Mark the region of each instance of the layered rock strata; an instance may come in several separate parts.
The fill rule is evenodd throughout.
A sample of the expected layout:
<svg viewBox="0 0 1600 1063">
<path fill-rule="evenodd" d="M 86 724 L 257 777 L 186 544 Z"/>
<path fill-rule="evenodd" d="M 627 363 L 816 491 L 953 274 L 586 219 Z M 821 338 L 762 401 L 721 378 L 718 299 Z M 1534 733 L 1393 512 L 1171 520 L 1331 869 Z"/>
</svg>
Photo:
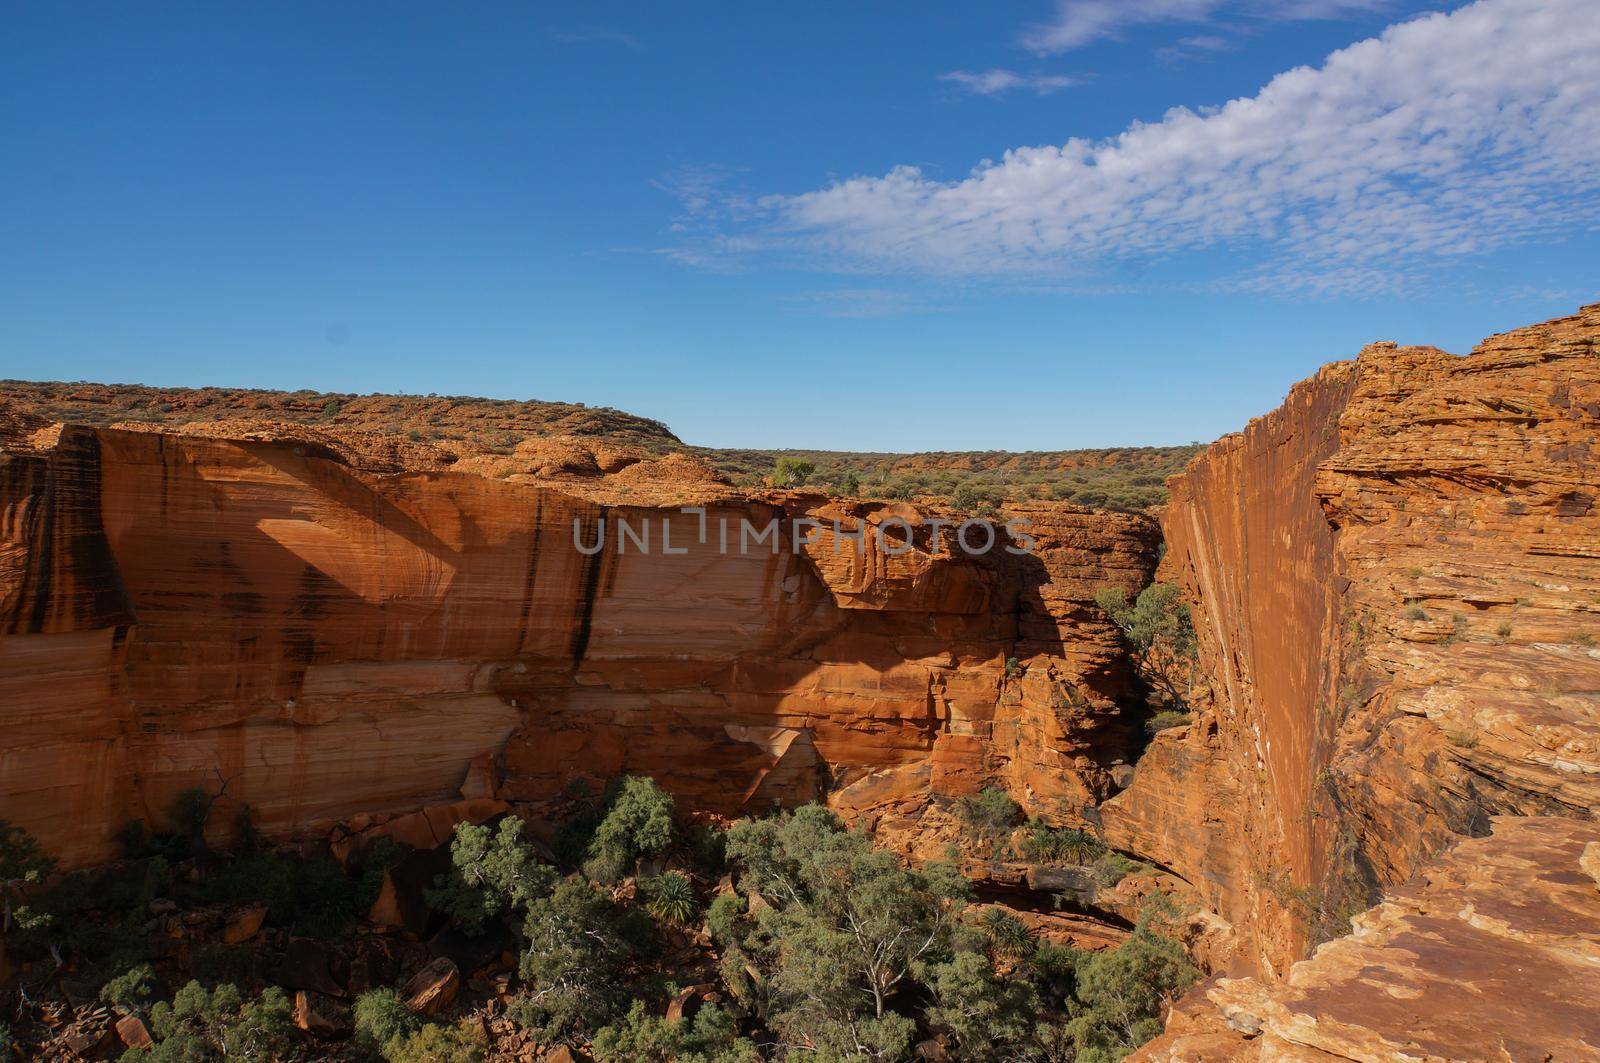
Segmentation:
<svg viewBox="0 0 1600 1063">
<path fill-rule="evenodd" d="M 993 781 L 1009 787 L 1034 810 L 1069 821 L 1111 792 L 1111 767 L 1128 753 L 1136 731 L 1118 706 L 1130 681 L 1114 630 L 1091 604 L 1099 586 L 1135 589 L 1150 577 L 1159 536 L 1152 520 L 1041 504 L 1010 515 L 1032 520 L 1033 552 L 965 553 L 921 511 L 791 494 L 748 495 L 709 480 L 546 485 L 436 470 L 384 473 L 353 466 L 339 447 L 238 431 L 230 439 L 69 426 L 43 436 L 31 421 L 10 432 L 0 467 L 0 808 L 70 866 L 112 856 L 114 832 L 136 817 L 160 826 L 174 794 L 191 785 L 225 793 L 218 810 L 248 803 L 269 835 L 294 836 L 359 813 L 399 812 L 456 798 L 472 768 L 471 795 L 516 801 L 550 797 L 580 775 L 596 782 L 623 771 L 655 776 L 689 807 L 732 814 L 828 795 L 856 811 L 913 794 L 957 794 Z M 768 541 L 740 542 L 742 524 L 775 530 Z M 735 541 L 724 551 L 717 531 L 726 521 Z"/>
<path fill-rule="evenodd" d="M 1349 919 L 1463 836 L 1483 835 L 1494 815 L 1540 815 L 1592 820 L 1600 802 L 1600 482 L 1594 462 L 1600 442 L 1600 305 L 1570 317 L 1491 338 L 1463 358 L 1431 348 L 1375 344 L 1295 388 L 1282 408 L 1211 447 L 1175 482 L 1164 520 L 1171 569 L 1189 592 L 1208 690 L 1189 729 L 1162 733 L 1141 762 L 1133 785 L 1101 810 L 1112 843 L 1147 855 L 1188 879 L 1241 932 L 1243 967 L 1278 977 L 1316 941 L 1346 932 Z"/>
</svg>

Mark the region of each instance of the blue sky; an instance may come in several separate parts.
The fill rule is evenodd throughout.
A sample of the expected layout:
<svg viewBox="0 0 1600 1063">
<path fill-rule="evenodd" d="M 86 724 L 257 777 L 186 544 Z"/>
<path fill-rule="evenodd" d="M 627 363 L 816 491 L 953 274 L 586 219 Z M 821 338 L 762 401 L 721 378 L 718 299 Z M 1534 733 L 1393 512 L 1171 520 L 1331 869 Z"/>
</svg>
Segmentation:
<svg viewBox="0 0 1600 1063">
<path fill-rule="evenodd" d="M 1208 440 L 1275 406 L 1292 382 L 1378 338 L 1466 349 L 1485 334 L 1557 315 L 1600 297 L 1593 238 L 1600 206 L 1600 22 L 1588 0 L 1489 0 L 1473 5 L 1396 0 L 1047 0 L 1011 3 L 621 4 L 6 4 L 0 73 L 0 377 L 537 397 L 608 405 L 662 419 L 694 444 L 853 449 L 1038 449 Z"/>
</svg>

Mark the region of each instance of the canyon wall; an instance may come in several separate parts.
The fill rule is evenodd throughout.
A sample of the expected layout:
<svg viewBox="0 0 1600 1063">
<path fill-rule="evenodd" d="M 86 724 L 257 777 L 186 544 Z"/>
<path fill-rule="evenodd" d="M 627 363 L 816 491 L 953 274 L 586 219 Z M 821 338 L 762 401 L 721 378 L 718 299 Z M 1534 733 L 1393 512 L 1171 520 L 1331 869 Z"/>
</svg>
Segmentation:
<svg viewBox="0 0 1600 1063">
<path fill-rule="evenodd" d="M 312 833 L 351 815 L 407 810 L 455 798 L 470 774 L 472 791 L 515 801 L 551 797 L 578 776 L 598 783 L 621 771 L 654 776 L 689 807 L 732 814 L 828 795 L 852 812 L 1000 783 L 1039 813 L 1074 821 L 1112 790 L 1112 769 L 1133 751 L 1137 728 L 1122 709 L 1130 680 L 1115 631 L 1091 602 L 1100 586 L 1142 587 L 1154 567 L 1159 535 L 1153 520 L 1041 503 L 1008 515 L 1031 520 L 1032 553 L 960 551 L 953 530 L 910 506 L 838 503 L 816 495 L 743 493 L 720 483 L 601 482 L 549 485 L 446 471 L 378 472 L 321 439 L 232 430 L 233 438 L 74 426 L 47 430 L 13 413 L 0 420 L 7 452 L 0 460 L 0 808 L 70 866 L 113 856 L 115 832 L 134 818 L 163 826 L 172 797 L 187 786 L 225 792 L 218 811 L 249 804 L 261 828 L 277 838 Z M 767 541 L 744 542 L 740 522 L 775 530 Z"/>
<path fill-rule="evenodd" d="M 1348 932 L 1350 919 L 1464 837 L 1487 835 L 1493 816 L 1541 816 L 1593 821 L 1600 802 L 1600 481 L 1594 462 L 1600 439 L 1600 305 L 1576 315 L 1491 338 L 1462 358 L 1431 348 L 1375 344 L 1295 388 L 1282 408 L 1209 448 L 1173 486 L 1163 523 L 1170 549 L 1166 565 L 1190 598 L 1207 685 L 1190 727 L 1161 734 L 1141 761 L 1133 784 L 1101 809 L 1109 840 L 1159 861 L 1190 881 L 1242 934 L 1241 966 L 1275 981 L 1315 943 Z"/>
</svg>

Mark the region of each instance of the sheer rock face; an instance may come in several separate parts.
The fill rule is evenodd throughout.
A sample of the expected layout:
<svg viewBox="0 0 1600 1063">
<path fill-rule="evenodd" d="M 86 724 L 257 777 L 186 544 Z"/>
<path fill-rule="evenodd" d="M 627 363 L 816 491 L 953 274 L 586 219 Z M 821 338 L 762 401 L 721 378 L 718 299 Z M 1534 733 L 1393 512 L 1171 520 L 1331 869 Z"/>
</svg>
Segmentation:
<svg viewBox="0 0 1600 1063">
<path fill-rule="evenodd" d="M 619 771 L 653 775 L 691 807 L 733 813 L 830 794 L 853 810 L 915 791 L 954 794 L 994 781 L 1008 786 L 1033 810 L 1069 822 L 1110 792 L 1110 766 L 1127 753 L 1133 730 L 1116 706 L 1129 681 L 1115 632 L 1091 603 L 1099 586 L 1140 587 L 1153 569 L 1158 535 L 1152 520 L 1043 504 L 1019 511 L 1036 542 L 1032 553 L 964 554 L 920 512 L 790 493 L 748 497 L 719 484 L 544 486 L 434 470 L 378 474 L 308 440 L 226 439 L 69 426 L 45 439 L 21 424 L 0 460 L 0 808 L 70 866 L 112 856 L 114 831 L 135 817 L 161 826 L 172 797 L 185 786 L 226 787 L 222 809 L 248 802 L 269 834 L 291 836 L 361 812 L 401 811 L 454 798 L 473 764 L 473 795 L 515 800 L 551 796 L 577 775 L 599 781 Z M 831 541 L 834 518 L 847 533 L 867 525 L 866 548 Z M 776 531 L 766 542 L 741 543 L 741 520 Z"/>
<path fill-rule="evenodd" d="M 1171 1017 L 1166 1034 L 1130 1058 L 1148 1063 L 1291 1060 L 1425 1061 L 1548 1060 L 1554 1063 L 1600 1059 L 1600 899 L 1600 879 L 1584 866 L 1586 853 L 1600 853 L 1600 822 L 1550 817 L 1496 817 L 1490 837 L 1466 840 L 1433 861 L 1390 899 L 1354 919 L 1354 933 L 1322 945 L 1312 957 L 1294 965 L 1282 983 L 1269 986 L 1254 978 L 1217 980 L 1198 989 Z"/>
<path fill-rule="evenodd" d="M 1441 848 L 1486 831 L 1492 815 L 1592 817 L 1600 806 L 1600 648 L 1600 365 L 1600 305 L 1577 315 L 1492 338 L 1463 358 L 1429 348 L 1374 345 L 1295 388 L 1282 408 L 1208 449 L 1174 484 L 1164 520 L 1171 567 L 1188 591 L 1209 686 L 1190 729 L 1161 734 L 1140 764 L 1134 784 L 1101 810 L 1112 843 L 1150 856 L 1191 880 L 1245 938 L 1241 967 L 1276 978 L 1315 941 L 1346 932 L 1347 918 L 1408 878 Z"/>
</svg>

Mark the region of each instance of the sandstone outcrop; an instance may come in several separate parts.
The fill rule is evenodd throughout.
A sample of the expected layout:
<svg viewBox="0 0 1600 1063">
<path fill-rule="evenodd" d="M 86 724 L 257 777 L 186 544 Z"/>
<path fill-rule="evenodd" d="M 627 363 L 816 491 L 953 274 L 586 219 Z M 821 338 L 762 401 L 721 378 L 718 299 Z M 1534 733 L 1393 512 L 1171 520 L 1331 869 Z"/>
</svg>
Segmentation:
<svg viewBox="0 0 1600 1063">
<path fill-rule="evenodd" d="M 0 461 L 0 803 L 69 866 L 110 857 L 114 832 L 135 817 L 160 826 L 174 795 L 189 786 L 225 791 L 212 824 L 226 831 L 238 804 L 251 806 L 263 831 L 279 837 L 321 830 L 352 815 L 407 812 L 456 800 L 469 774 L 474 793 L 516 802 L 552 797 L 575 777 L 651 774 L 693 808 L 734 814 L 900 779 L 922 797 L 1002 782 L 1032 809 L 1072 821 L 1111 791 L 1110 765 L 1131 755 L 1136 732 L 1118 702 L 1130 681 L 1114 630 L 1091 603 L 1101 585 L 1137 589 L 1151 574 L 1159 535 L 1152 520 L 1043 503 L 1027 508 L 1034 553 L 969 555 L 949 548 L 956 530 L 909 506 L 837 502 L 801 493 L 748 494 L 668 460 L 660 476 L 515 482 L 443 470 L 385 471 L 360 452 L 297 430 L 284 439 L 224 424 L 219 436 L 67 426 L 45 445 L 14 446 Z M 837 518 L 845 541 L 801 541 Z M 741 522 L 774 530 L 765 542 L 741 542 Z"/>
<path fill-rule="evenodd" d="M 1347 920 L 1460 836 L 1483 834 L 1490 816 L 1538 814 L 1592 818 L 1600 803 L 1600 485 L 1590 448 L 1600 445 L 1600 305 L 1573 316 L 1489 339 L 1464 358 L 1428 348 L 1376 344 L 1295 388 L 1282 408 L 1212 446 L 1171 487 L 1173 500 L 1163 516 L 1169 565 L 1188 590 L 1209 689 L 1190 728 L 1161 734 L 1141 762 L 1133 785 L 1101 809 L 1109 839 L 1181 873 L 1245 934 L 1245 966 L 1279 975 L 1314 941 L 1345 932 Z"/>
<path fill-rule="evenodd" d="M 1548 817 L 1496 817 L 1492 836 L 1464 841 L 1428 865 L 1393 897 L 1355 919 L 1353 934 L 1322 945 L 1313 957 L 1294 965 L 1280 985 L 1226 977 L 1200 989 L 1173 1017 L 1164 1036 L 1131 1058 L 1146 1063 L 1273 1060 L 1433 1061 L 1546 1060 L 1556 1063 L 1600 1058 L 1600 1013 L 1592 1004 L 1600 995 L 1600 888 L 1578 869 L 1584 849 L 1600 840 L 1600 822 Z"/>
</svg>

